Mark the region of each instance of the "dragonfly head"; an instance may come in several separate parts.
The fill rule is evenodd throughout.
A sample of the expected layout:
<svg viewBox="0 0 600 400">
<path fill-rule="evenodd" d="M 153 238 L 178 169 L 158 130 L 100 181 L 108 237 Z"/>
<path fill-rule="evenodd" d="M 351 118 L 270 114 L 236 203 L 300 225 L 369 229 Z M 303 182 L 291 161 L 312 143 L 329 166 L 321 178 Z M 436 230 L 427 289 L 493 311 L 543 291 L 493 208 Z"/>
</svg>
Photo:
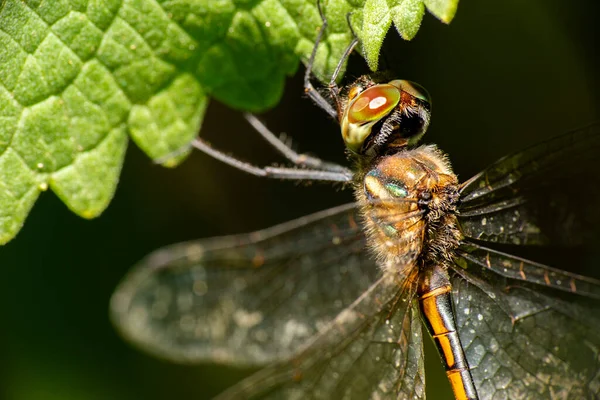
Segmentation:
<svg viewBox="0 0 600 400">
<path fill-rule="evenodd" d="M 404 147 L 413 145 L 420 139 L 427 129 L 430 120 L 431 102 L 429 94 L 421 85 L 405 80 L 393 80 L 387 83 L 376 83 L 368 77 L 361 77 L 349 89 L 340 114 L 340 120 L 342 135 L 347 148 L 354 154 L 363 155 L 376 155 L 382 147 Z"/>
</svg>

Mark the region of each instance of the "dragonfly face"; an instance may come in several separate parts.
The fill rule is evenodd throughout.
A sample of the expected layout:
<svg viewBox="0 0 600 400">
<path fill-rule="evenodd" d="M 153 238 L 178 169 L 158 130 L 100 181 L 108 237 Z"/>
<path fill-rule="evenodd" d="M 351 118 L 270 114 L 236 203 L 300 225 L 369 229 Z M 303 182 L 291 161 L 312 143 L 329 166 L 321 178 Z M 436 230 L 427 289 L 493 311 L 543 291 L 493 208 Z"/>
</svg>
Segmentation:
<svg viewBox="0 0 600 400">
<path fill-rule="evenodd" d="M 220 398 L 419 399 L 425 396 L 422 319 L 435 339 L 457 398 L 595 399 L 600 393 L 600 281 L 561 270 L 570 266 L 540 264 L 511 252 L 520 249 L 593 249 L 598 243 L 600 184 L 596 160 L 600 145 L 600 125 L 596 124 L 556 138 L 500 160 L 466 182 L 459 183 L 445 155 L 434 146 L 414 146 L 429 122 L 430 101 L 423 90 L 402 80 L 379 84 L 362 77 L 343 99 L 339 112 L 343 136 L 356 167 L 352 180 L 358 201 L 259 232 L 173 245 L 153 253 L 127 276 L 112 298 L 112 317 L 123 335 L 150 353 L 179 362 L 212 362 L 265 368 L 226 392 Z M 344 168 L 313 160 L 309 166 L 319 166 L 334 176 L 347 174 Z M 579 197 L 581 187 L 586 187 L 586 202 Z"/>
<path fill-rule="evenodd" d="M 338 111 L 343 138 L 347 148 L 355 154 L 374 156 L 393 149 L 416 143 L 425 132 L 429 124 L 431 105 L 430 97 L 426 90 L 418 84 L 404 80 L 393 80 L 387 83 L 376 83 L 366 75 L 356 81 L 338 102 Z"/>
</svg>

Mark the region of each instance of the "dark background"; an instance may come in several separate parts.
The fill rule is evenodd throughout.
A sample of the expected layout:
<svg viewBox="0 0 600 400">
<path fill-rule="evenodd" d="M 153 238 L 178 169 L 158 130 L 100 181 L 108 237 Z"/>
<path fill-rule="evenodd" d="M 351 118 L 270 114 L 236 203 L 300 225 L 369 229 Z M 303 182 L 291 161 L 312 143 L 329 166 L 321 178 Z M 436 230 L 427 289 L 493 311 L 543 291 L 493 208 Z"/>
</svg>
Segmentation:
<svg viewBox="0 0 600 400">
<path fill-rule="evenodd" d="M 350 200 L 350 193 L 341 193 L 325 185 L 299 186 L 289 182 L 270 181 L 249 176 L 195 153 L 180 167 L 170 170 L 155 165 L 131 144 L 116 195 L 108 210 L 99 218 L 89 222 L 75 216 L 49 192 L 41 196 L 20 235 L 0 251 L 0 398 L 13 400 L 52 399 L 206 399 L 236 381 L 244 372 L 213 366 L 187 367 L 170 364 L 144 355 L 122 342 L 108 321 L 108 303 L 112 290 L 128 269 L 145 254 L 161 246 L 182 240 L 255 230 Z M 398 39 L 394 30 L 389 33 L 384 49 L 389 66 L 393 66 L 400 78 L 417 81 L 428 89 L 433 98 L 433 120 L 425 141 L 436 143 L 450 155 L 456 172 L 464 180 L 506 153 L 599 119 L 599 65 L 595 52 L 598 47 L 597 0 L 575 1 L 562 0 L 461 1 L 455 21 L 447 27 L 428 14 L 416 39 L 409 43 Z M 297 149 L 344 163 L 343 146 L 337 126 L 302 96 L 301 68 L 298 75 L 289 79 L 282 104 L 262 117 L 275 132 L 285 132 L 292 137 Z M 239 113 L 212 102 L 201 133 L 216 146 L 260 165 L 283 161 L 246 125 Z M 435 354 L 427 360 L 433 374 L 428 375 L 429 398 L 446 398 L 448 387 Z M 350 59 L 350 70 L 357 74 L 365 65 L 357 56 Z"/>
</svg>

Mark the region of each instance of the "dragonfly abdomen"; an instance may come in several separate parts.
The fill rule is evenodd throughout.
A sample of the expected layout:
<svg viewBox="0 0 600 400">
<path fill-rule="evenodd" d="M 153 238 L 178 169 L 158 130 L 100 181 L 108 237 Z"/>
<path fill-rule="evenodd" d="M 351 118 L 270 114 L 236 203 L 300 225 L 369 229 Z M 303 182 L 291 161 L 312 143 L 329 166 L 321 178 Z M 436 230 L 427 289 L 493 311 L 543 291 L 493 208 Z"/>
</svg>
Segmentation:
<svg viewBox="0 0 600 400">
<path fill-rule="evenodd" d="M 453 312 L 451 295 L 452 287 L 446 269 L 436 265 L 425 268 L 422 272 L 419 279 L 418 294 L 420 309 L 425 323 L 434 340 L 444 364 L 447 375 L 457 400 L 477 400 L 478 396 L 470 373 L 468 364 L 457 331 Z"/>
</svg>

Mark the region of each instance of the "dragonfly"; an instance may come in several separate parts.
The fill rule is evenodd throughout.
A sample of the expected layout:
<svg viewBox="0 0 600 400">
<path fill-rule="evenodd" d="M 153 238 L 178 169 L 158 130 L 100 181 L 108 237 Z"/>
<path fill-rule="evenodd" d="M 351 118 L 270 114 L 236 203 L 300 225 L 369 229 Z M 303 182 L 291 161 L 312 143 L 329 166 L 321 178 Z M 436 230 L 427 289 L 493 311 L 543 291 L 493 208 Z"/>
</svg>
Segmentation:
<svg viewBox="0 0 600 400">
<path fill-rule="evenodd" d="M 580 274 L 582 265 L 591 264 L 600 240 L 600 178 L 596 156 L 600 150 L 600 124 L 593 124 L 554 138 L 498 160 L 472 178 L 460 183 L 447 157 L 437 146 L 418 144 L 430 124 L 431 101 L 426 89 L 415 83 L 400 79 L 385 80 L 364 76 L 343 90 L 335 82 L 343 63 L 359 41 L 354 39 L 334 72 L 329 89 L 333 105 L 310 84 L 311 70 L 317 47 L 327 27 L 325 18 L 305 73 L 306 94 L 327 113 L 339 121 L 351 168 L 294 152 L 253 115 L 245 116 L 258 133 L 294 165 L 290 167 L 259 167 L 234 158 L 198 139 L 192 144 L 204 153 L 251 174 L 281 179 L 335 182 L 354 190 L 356 201 L 253 233 L 179 243 L 157 250 L 139 263 L 124 279 L 111 298 L 111 316 L 124 338 L 156 356 L 183 363 L 214 363 L 262 369 L 219 395 L 218 399 L 425 399 L 424 329 L 434 340 L 456 399 L 591 399 L 600 397 L 600 280 Z M 535 261 L 536 254 L 547 261 Z"/>
</svg>

